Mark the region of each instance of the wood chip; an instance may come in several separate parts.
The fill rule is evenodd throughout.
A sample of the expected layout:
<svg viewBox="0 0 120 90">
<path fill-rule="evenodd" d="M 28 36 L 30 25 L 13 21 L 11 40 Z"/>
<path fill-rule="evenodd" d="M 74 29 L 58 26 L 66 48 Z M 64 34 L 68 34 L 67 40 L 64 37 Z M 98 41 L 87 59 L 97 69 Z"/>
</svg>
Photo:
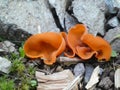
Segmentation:
<svg viewBox="0 0 120 90">
<path fill-rule="evenodd" d="M 114 78 L 115 80 L 115 86 L 117 89 L 120 88 L 120 68 L 118 68 L 115 72 Z"/>
<path fill-rule="evenodd" d="M 70 82 L 74 80 L 74 77 L 71 71 L 68 69 L 69 70 L 64 70 L 60 72 L 55 73 L 48 75 L 41 74 L 41 72 L 36 71 L 36 76 L 38 83 L 38 85 L 37 90 L 62 90 L 66 87 L 72 83 Z M 78 88 L 77 83 L 73 89 L 74 90 L 78 90 Z"/>
<path fill-rule="evenodd" d="M 62 56 L 58 58 L 58 61 L 61 62 L 76 62 L 83 61 L 81 59 L 76 57 L 74 58 L 64 57 Z"/>
<path fill-rule="evenodd" d="M 58 62 L 63 63 L 64 63 L 64 65 L 70 66 L 68 65 L 79 63 L 77 62 L 81 62 L 83 61 L 79 58 L 75 57 L 76 58 L 72 58 L 61 56 L 57 59 Z"/>
<path fill-rule="evenodd" d="M 81 81 L 83 77 L 80 75 L 76 77 L 68 86 L 63 89 L 64 90 L 72 90 L 77 84 L 77 83 Z"/>
</svg>

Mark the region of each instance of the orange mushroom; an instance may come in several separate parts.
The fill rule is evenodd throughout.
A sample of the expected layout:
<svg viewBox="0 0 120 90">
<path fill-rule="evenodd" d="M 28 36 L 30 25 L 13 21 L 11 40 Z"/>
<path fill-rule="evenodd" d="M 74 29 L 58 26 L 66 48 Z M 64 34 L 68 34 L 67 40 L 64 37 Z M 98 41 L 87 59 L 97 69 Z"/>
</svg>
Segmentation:
<svg viewBox="0 0 120 90">
<path fill-rule="evenodd" d="M 67 38 L 67 42 L 70 49 L 71 48 L 73 52 L 73 53 L 74 54 L 70 55 L 66 53 L 64 54 L 69 57 L 74 57 L 76 52 L 77 52 L 76 47 L 79 46 L 81 47 L 84 46 L 84 45 L 81 40 L 81 37 L 85 34 L 87 33 L 86 27 L 82 24 L 77 24 L 69 30 Z"/>
<path fill-rule="evenodd" d="M 97 53 L 97 52 L 93 50 L 89 47 L 83 47 L 77 46 L 76 49 L 77 50 L 76 54 L 84 60 L 86 60 L 90 59 L 93 55 Z"/>
<path fill-rule="evenodd" d="M 62 34 L 57 33 L 53 32 L 45 32 L 47 33 L 36 34 L 27 39 L 27 40 L 24 45 L 24 49 L 26 56 L 28 56 L 30 58 L 40 58 L 44 59 L 44 63 L 50 65 L 51 65 L 56 62 L 56 57 L 61 54 L 64 50 L 66 45 L 64 38 L 63 39 Z"/>
<path fill-rule="evenodd" d="M 99 59 L 97 60 L 101 60 L 105 59 L 107 62 L 110 58 L 112 50 L 111 47 L 108 42 L 101 38 L 102 37 L 96 36 L 96 37 L 91 34 L 85 34 L 81 39 L 83 42 L 84 43 L 88 45 L 91 49 L 97 52 L 95 56 L 97 56 L 95 57 Z"/>
<path fill-rule="evenodd" d="M 72 56 L 71 54 L 70 56 L 66 51 L 65 55 L 69 57 L 74 57 L 76 53 L 80 58 L 84 59 L 88 59 L 92 57 L 94 53 L 95 55 L 96 51 L 94 51 L 90 48 L 84 43 L 81 41 L 81 39 L 84 35 L 88 33 L 87 30 L 86 26 L 82 24 L 76 24 L 75 26 L 70 29 L 68 33 L 67 40 L 69 48 L 71 48 L 73 52 Z"/>
<path fill-rule="evenodd" d="M 71 48 L 69 47 L 67 39 L 67 34 L 65 32 L 61 32 L 62 35 L 66 43 L 66 47 L 64 53 L 66 56 L 70 57 L 74 57 L 75 55 L 75 54 Z"/>
</svg>

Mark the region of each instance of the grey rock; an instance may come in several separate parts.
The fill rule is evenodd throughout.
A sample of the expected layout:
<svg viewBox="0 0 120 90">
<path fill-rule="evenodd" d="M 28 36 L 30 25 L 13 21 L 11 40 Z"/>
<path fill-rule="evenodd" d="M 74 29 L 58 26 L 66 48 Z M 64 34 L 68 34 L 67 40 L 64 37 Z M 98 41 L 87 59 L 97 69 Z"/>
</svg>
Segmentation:
<svg viewBox="0 0 120 90">
<path fill-rule="evenodd" d="M 94 34 L 95 36 L 98 32 L 99 33 L 103 35 L 104 33 L 104 23 L 105 19 L 103 10 L 101 10 L 100 6 L 103 6 L 100 4 L 104 4 L 103 5 L 104 8 L 105 4 L 104 0 L 98 0 L 100 1 L 96 0 L 74 0 L 72 3 L 74 16 L 78 19 L 78 21 L 83 23 L 88 26 L 89 29 L 88 29 L 90 33 Z M 103 3 L 99 3 L 100 2 L 101 2 Z"/>
<path fill-rule="evenodd" d="M 2 39 L 11 41 L 12 42 L 16 44 L 17 45 L 19 45 L 24 41 L 30 36 L 32 35 L 30 34 L 29 33 L 24 31 L 21 29 L 16 26 L 18 25 L 12 24 L 4 24 L 1 20 L 0 23 L 0 35 Z"/>
<path fill-rule="evenodd" d="M 5 23 L 12 23 L 18 25 L 18 27 L 19 27 L 32 34 L 44 32 L 50 31 L 59 32 L 59 30 L 56 25 L 54 21 L 53 17 L 49 9 L 49 7 L 47 1 L 48 0 L 41 0 L 31 1 L 27 1 L 19 0 L 21 1 L 15 0 L 1 0 L 0 5 L 3 5 L 1 6 L 0 7 L 0 12 L 1 10 L 0 19 Z"/>
<path fill-rule="evenodd" d="M 117 13 L 118 10 L 116 9 L 120 7 L 120 4 L 119 0 L 105 0 L 106 8 L 108 13 L 113 14 Z"/>
<path fill-rule="evenodd" d="M 76 19 L 75 19 L 70 15 L 67 13 L 65 15 L 65 28 L 67 32 L 68 32 L 71 27 L 78 23 Z"/>
<path fill-rule="evenodd" d="M 59 18 L 60 22 L 62 26 L 63 28 L 64 26 L 64 20 L 66 12 L 66 8 L 67 8 L 68 1 L 71 1 L 69 0 L 48 0 L 51 6 L 54 7 Z"/>
<path fill-rule="evenodd" d="M 15 45 L 16 44 L 10 43 L 12 42 L 5 40 L 7 41 L 0 42 L 0 48 L 1 52 L 10 52 L 8 53 L 16 52 Z"/>
<path fill-rule="evenodd" d="M 7 59 L 2 57 L 0 57 L 0 71 L 4 72 L 5 73 L 9 73 L 9 70 L 11 66 L 11 62 Z"/>
<path fill-rule="evenodd" d="M 85 70 L 84 64 L 83 63 L 79 63 L 75 65 L 74 69 L 73 73 L 74 71 L 74 74 L 76 77 L 80 75 L 81 76 L 84 74 Z"/>
<path fill-rule="evenodd" d="M 85 67 L 85 73 L 84 82 L 87 83 L 88 83 L 89 80 L 91 76 L 94 69 L 94 67 L 92 65 L 88 64 L 86 64 Z"/>
<path fill-rule="evenodd" d="M 110 19 L 107 24 L 111 27 L 117 27 L 119 25 L 119 21 L 117 17 L 114 17 Z"/>
<path fill-rule="evenodd" d="M 120 8 L 120 0 L 111 0 L 113 4 L 113 7 L 116 8 Z"/>
<path fill-rule="evenodd" d="M 98 86 L 103 88 L 107 90 L 108 89 L 113 85 L 113 83 L 110 79 L 109 77 L 104 77 L 100 82 L 98 85 Z"/>
<path fill-rule="evenodd" d="M 117 14 L 117 16 L 120 20 L 120 9 Z"/>
<path fill-rule="evenodd" d="M 120 41 L 119 37 L 120 33 L 120 27 L 115 27 L 117 28 L 110 29 L 106 34 L 104 38 L 104 39 L 110 43 L 113 50 L 118 51 L 116 52 L 120 52 Z"/>
</svg>

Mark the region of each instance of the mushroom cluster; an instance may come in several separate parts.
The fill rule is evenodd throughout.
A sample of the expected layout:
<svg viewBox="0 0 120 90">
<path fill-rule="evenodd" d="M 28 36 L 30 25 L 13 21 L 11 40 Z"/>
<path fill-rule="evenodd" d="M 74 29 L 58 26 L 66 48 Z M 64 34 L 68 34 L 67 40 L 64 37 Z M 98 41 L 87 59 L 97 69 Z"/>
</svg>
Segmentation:
<svg viewBox="0 0 120 90">
<path fill-rule="evenodd" d="M 60 55 L 60 54 L 64 52 L 65 56 L 69 57 L 71 58 L 76 56 L 74 55 L 78 55 L 82 60 L 86 60 L 90 59 L 94 54 L 95 56 L 99 61 L 105 59 L 103 60 L 109 61 L 111 54 L 112 50 L 110 44 L 102 38 L 98 36 L 93 36 L 92 34 L 88 33 L 86 26 L 82 24 L 77 24 L 69 30 L 68 34 L 64 32 L 59 33 L 53 32 L 47 32 L 39 34 L 32 35 L 32 36 L 27 39 L 24 45 L 24 50 L 27 57 L 32 58 L 41 58 L 43 59 L 45 64 L 50 65 L 51 65 L 56 62 L 56 57 Z"/>
</svg>

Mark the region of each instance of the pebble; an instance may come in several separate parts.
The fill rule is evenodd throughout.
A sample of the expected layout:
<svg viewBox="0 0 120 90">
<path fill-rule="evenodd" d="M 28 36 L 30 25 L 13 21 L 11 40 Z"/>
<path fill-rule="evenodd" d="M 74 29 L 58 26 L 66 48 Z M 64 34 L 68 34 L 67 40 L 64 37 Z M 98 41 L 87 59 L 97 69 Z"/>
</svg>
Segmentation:
<svg viewBox="0 0 120 90">
<path fill-rule="evenodd" d="M 107 24 L 111 27 L 114 28 L 112 27 L 117 27 L 119 25 L 119 21 L 117 17 L 114 17 L 110 19 Z"/>
<path fill-rule="evenodd" d="M 0 71 L 4 72 L 5 73 L 9 73 L 9 70 L 11 66 L 11 62 L 7 59 L 2 57 L 0 57 Z"/>
<path fill-rule="evenodd" d="M 86 64 L 85 67 L 85 74 L 84 81 L 86 84 L 89 80 L 94 69 L 94 67 L 92 65 L 88 64 Z"/>
<path fill-rule="evenodd" d="M 83 63 L 79 63 L 77 64 L 76 64 L 73 71 L 75 76 L 77 77 L 78 76 L 82 76 L 84 74 L 85 70 L 84 64 Z"/>
<path fill-rule="evenodd" d="M 113 84 L 113 83 L 110 79 L 109 77 L 104 77 L 100 82 L 98 85 L 100 87 L 105 89 L 106 90 L 110 88 Z"/>
<path fill-rule="evenodd" d="M 16 45 L 10 42 L 11 41 L 5 40 L 7 41 L 0 42 L 0 48 L 5 52 L 10 52 L 8 53 L 16 52 L 15 46 Z"/>
</svg>

